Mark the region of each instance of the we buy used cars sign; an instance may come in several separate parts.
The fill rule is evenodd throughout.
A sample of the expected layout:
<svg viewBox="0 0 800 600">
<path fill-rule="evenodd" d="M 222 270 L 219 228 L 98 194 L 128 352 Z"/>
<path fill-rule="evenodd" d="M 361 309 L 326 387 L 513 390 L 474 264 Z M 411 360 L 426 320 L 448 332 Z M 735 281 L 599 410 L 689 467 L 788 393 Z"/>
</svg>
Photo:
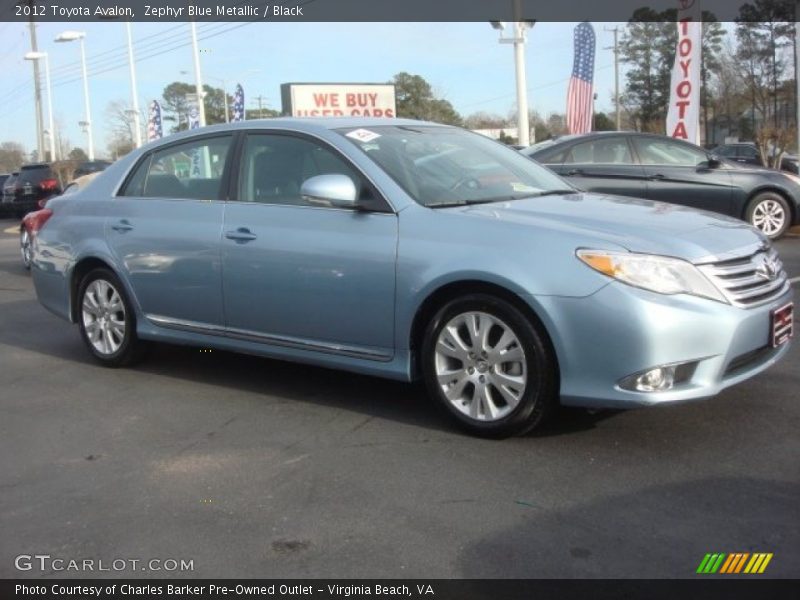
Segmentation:
<svg viewBox="0 0 800 600">
<path fill-rule="evenodd" d="M 345 84 L 287 83 L 281 85 L 282 107 L 283 114 L 298 117 L 352 116 L 380 117 L 396 117 L 395 92 L 394 84 Z"/>
</svg>

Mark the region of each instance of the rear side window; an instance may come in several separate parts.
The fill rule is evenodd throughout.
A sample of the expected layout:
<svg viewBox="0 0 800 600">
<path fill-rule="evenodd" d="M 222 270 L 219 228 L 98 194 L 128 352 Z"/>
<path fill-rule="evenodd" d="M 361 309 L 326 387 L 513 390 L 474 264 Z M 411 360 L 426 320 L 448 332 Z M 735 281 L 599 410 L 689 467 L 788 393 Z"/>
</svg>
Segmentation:
<svg viewBox="0 0 800 600">
<path fill-rule="evenodd" d="M 151 154 L 137 166 L 120 195 L 138 197 L 205 200 L 223 199 L 222 184 L 233 136 L 222 136 L 196 140 L 162 149 Z"/>
<path fill-rule="evenodd" d="M 633 161 L 627 141 L 622 138 L 614 138 L 610 139 L 600 139 L 575 145 L 567 155 L 565 162 L 573 164 L 578 163 L 601 164 L 631 164 Z"/>
<path fill-rule="evenodd" d="M 27 183 L 36 184 L 47 179 L 54 179 L 55 177 L 48 165 L 22 167 L 18 179 L 20 183 Z"/>
</svg>

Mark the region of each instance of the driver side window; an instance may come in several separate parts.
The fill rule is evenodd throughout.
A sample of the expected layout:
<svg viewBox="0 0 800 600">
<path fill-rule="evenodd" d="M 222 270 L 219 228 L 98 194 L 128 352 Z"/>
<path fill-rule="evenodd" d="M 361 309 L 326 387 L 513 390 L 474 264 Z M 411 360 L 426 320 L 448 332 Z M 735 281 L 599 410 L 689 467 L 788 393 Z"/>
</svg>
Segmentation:
<svg viewBox="0 0 800 600">
<path fill-rule="evenodd" d="M 702 150 L 683 143 L 657 138 L 645 138 L 633 137 L 634 143 L 643 165 L 696 166 L 708 160 L 707 154 Z"/>
<path fill-rule="evenodd" d="M 242 157 L 238 196 L 239 201 L 302 206 L 319 206 L 304 199 L 300 193 L 303 182 L 312 177 L 325 174 L 342 174 L 348 176 L 355 184 L 358 191 L 362 188 L 360 176 L 340 158 L 334 153 L 318 144 L 306 139 L 286 135 L 266 134 L 251 134 L 247 136 Z"/>
</svg>

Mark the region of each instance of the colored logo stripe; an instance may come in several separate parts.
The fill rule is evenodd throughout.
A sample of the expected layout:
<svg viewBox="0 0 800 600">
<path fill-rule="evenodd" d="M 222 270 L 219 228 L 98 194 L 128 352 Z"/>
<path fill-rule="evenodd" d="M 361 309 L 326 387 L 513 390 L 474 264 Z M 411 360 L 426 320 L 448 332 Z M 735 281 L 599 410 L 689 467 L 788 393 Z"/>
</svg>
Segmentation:
<svg viewBox="0 0 800 600">
<path fill-rule="evenodd" d="M 746 573 L 759 574 L 764 572 L 773 555 L 772 553 L 755 553 L 752 557 L 744 571 Z"/>
<path fill-rule="evenodd" d="M 697 574 L 714 574 L 718 572 L 721 574 L 737 574 L 741 573 L 752 574 L 762 574 L 774 555 L 770 553 L 733 553 L 729 554 L 723 553 L 708 553 L 704 557 L 697 569 Z"/>
</svg>

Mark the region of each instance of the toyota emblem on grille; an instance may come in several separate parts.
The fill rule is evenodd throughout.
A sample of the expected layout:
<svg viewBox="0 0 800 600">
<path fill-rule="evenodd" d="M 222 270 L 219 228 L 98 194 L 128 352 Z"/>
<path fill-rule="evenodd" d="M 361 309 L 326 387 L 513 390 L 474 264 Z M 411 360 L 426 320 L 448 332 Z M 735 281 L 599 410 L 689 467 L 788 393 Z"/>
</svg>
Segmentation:
<svg viewBox="0 0 800 600">
<path fill-rule="evenodd" d="M 761 277 L 766 280 L 771 281 L 777 277 L 778 273 L 778 265 L 775 258 L 762 255 L 758 256 L 758 265 L 755 272 L 757 276 Z"/>
</svg>

